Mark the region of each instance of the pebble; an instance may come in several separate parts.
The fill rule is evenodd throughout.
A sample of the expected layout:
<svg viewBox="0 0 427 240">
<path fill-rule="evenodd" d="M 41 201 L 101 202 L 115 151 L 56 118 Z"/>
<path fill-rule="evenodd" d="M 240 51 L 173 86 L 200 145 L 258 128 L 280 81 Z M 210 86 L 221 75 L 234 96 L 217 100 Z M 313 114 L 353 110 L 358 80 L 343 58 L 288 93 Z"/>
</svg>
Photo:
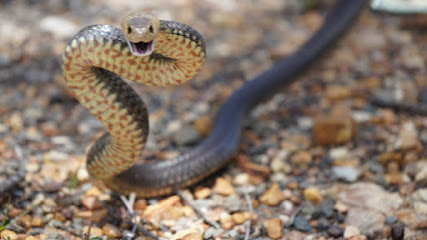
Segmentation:
<svg viewBox="0 0 427 240">
<path fill-rule="evenodd" d="M 121 235 L 121 233 L 119 229 L 115 226 L 111 224 L 107 223 L 102 228 L 102 232 L 109 238 L 119 238 Z"/>
<path fill-rule="evenodd" d="M 0 69 L 2 68 L 6 68 L 10 66 L 12 63 L 12 59 L 7 56 L 1 55 L 0 56 Z"/>
<path fill-rule="evenodd" d="M 200 134 L 204 137 L 208 136 L 212 128 L 213 124 L 212 118 L 209 116 L 204 116 L 195 120 L 193 124 L 193 127 L 200 132 Z"/>
<path fill-rule="evenodd" d="M 239 186 L 243 186 L 249 184 L 249 181 L 250 177 L 248 173 L 241 173 L 237 175 L 233 178 L 233 183 Z"/>
<path fill-rule="evenodd" d="M 40 20 L 39 25 L 41 31 L 52 33 L 58 37 L 63 38 L 69 38 L 73 36 L 78 30 L 78 26 L 64 18 L 59 17 L 55 16 L 46 16 L 46 17 Z"/>
<path fill-rule="evenodd" d="M 330 85 L 326 87 L 325 93 L 325 97 L 329 100 L 334 102 L 340 100 L 349 98 L 351 95 L 351 91 L 348 87 L 344 86 L 336 85 Z"/>
<path fill-rule="evenodd" d="M 93 237 L 101 237 L 103 235 L 103 231 L 99 227 L 93 226 L 84 226 L 83 229 L 83 233 L 90 233 L 90 236 Z"/>
<path fill-rule="evenodd" d="M 227 196 L 236 194 L 236 191 L 231 182 L 224 178 L 220 177 L 216 178 L 215 184 L 212 190 L 216 193 L 222 195 Z"/>
<path fill-rule="evenodd" d="M 194 229 L 185 229 L 187 230 L 183 230 L 179 231 L 172 236 L 171 239 L 172 240 L 202 240 L 202 233 L 201 233 Z"/>
<path fill-rule="evenodd" d="M 241 200 L 239 196 L 236 194 L 232 194 L 234 195 L 227 196 L 223 202 L 222 203 L 224 208 L 229 212 L 235 212 L 240 210 L 242 203 L 241 205 Z"/>
<path fill-rule="evenodd" d="M 208 198 L 211 194 L 212 190 L 211 189 L 206 187 L 201 187 L 203 188 L 197 188 L 194 193 L 195 198 L 198 199 L 204 199 Z"/>
<path fill-rule="evenodd" d="M 48 159 L 55 162 L 64 161 L 69 159 L 69 155 L 66 153 L 55 150 L 52 150 L 48 152 Z"/>
<path fill-rule="evenodd" d="M 173 136 L 173 140 L 177 145 L 182 146 L 187 146 L 192 145 L 196 143 L 201 139 L 201 135 L 198 130 L 188 125 L 185 125 L 177 131 Z"/>
<path fill-rule="evenodd" d="M 297 215 L 294 220 L 293 226 L 294 224 L 295 229 L 305 232 L 311 232 L 313 230 L 308 219 L 306 217 L 299 215 Z"/>
<path fill-rule="evenodd" d="M 343 213 L 347 212 L 349 207 L 347 205 L 340 201 L 337 201 L 334 206 L 334 209 L 341 213 Z"/>
<path fill-rule="evenodd" d="M 328 235 L 332 237 L 337 238 L 343 236 L 344 232 L 343 228 L 340 228 L 342 227 L 335 225 L 333 225 L 329 227 L 327 231 Z"/>
<path fill-rule="evenodd" d="M 324 200 L 318 189 L 313 187 L 311 187 L 306 189 L 305 189 L 303 193 L 305 200 L 309 202 L 313 203 L 317 205 Z"/>
<path fill-rule="evenodd" d="M 356 132 L 356 124 L 354 120 L 349 116 L 340 116 L 322 115 L 318 116 L 314 119 L 314 123 L 313 132 L 314 138 L 317 144 L 321 145 L 342 144 L 347 142 L 351 140 L 355 136 Z"/>
<path fill-rule="evenodd" d="M 315 209 L 312 216 L 314 218 L 318 218 L 322 217 L 329 218 L 333 217 L 334 213 L 334 202 L 330 200 L 323 200 Z"/>
<path fill-rule="evenodd" d="M 359 228 L 356 227 L 351 225 L 347 225 L 349 226 L 346 226 L 344 232 L 343 237 L 347 239 L 358 235 L 360 234 L 360 232 Z"/>
<path fill-rule="evenodd" d="M 397 219 L 397 217 L 395 216 L 386 216 L 385 220 L 385 224 L 391 225 L 392 224 L 396 223 Z"/>
<path fill-rule="evenodd" d="M 238 224 L 242 224 L 248 220 L 250 216 L 250 213 L 246 211 L 244 212 L 236 212 L 232 214 L 232 218 L 235 223 Z"/>
<path fill-rule="evenodd" d="M 346 181 L 347 182 L 353 182 L 357 180 L 359 175 L 359 171 L 353 167 L 339 166 L 333 166 L 332 168 L 332 172 L 337 179 Z"/>
<path fill-rule="evenodd" d="M 365 233 L 373 233 L 382 229 L 383 229 L 385 220 L 384 214 L 367 208 L 359 207 L 353 207 L 348 210 L 346 220 L 345 218 L 345 223 L 352 226 L 356 227 L 359 229 L 363 229 L 364 234 Z"/>
<path fill-rule="evenodd" d="M 400 224 L 397 225 L 393 227 L 392 226 L 391 235 L 392 240 L 403 240 L 405 235 L 405 231 L 404 227 Z"/>
<path fill-rule="evenodd" d="M 142 217 L 144 218 L 152 224 L 157 227 L 160 225 L 160 222 L 166 219 L 169 220 L 176 220 L 185 215 L 184 209 L 181 205 L 179 196 L 174 195 L 168 198 L 164 199 L 160 201 L 156 204 L 149 205 L 143 212 Z"/>
<path fill-rule="evenodd" d="M 0 234 L 1 238 L 4 239 L 16 240 L 19 239 L 17 234 L 14 232 L 10 230 L 3 230 Z"/>
<path fill-rule="evenodd" d="M 273 183 L 270 187 L 260 198 L 260 202 L 267 205 L 274 206 L 278 205 L 281 202 L 285 199 L 285 197 L 278 184 L 277 183 Z"/>
<path fill-rule="evenodd" d="M 233 220 L 231 215 L 226 212 L 222 212 L 219 217 L 220 223 L 222 227 L 226 230 L 228 230 L 232 229 L 235 225 L 235 224 Z"/>
<path fill-rule="evenodd" d="M 399 139 L 398 144 L 400 141 L 400 148 L 404 150 L 412 149 L 416 147 L 420 144 L 418 137 L 418 131 L 414 123 L 415 122 L 409 121 L 402 124 L 401 127 L 399 135 Z"/>
<path fill-rule="evenodd" d="M 33 216 L 31 219 L 30 225 L 33 227 L 40 227 L 40 228 L 44 227 L 45 223 L 46 223 L 42 217 L 35 215 L 37 216 Z"/>
<path fill-rule="evenodd" d="M 292 164 L 296 165 L 297 166 L 306 166 L 312 162 L 312 156 L 309 152 L 305 151 L 300 151 L 292 155 L 290 160 Z"/>
<path fill-rule="evenodd" d="M 96 210 L 100 209 L 104 207 L 103 203 L 100 201 L 98 197 L 94 196 L 85 196 L 81 201 L 82 204 L 86 209 L 91 210 Z"/>
<path fill-rule="evenodd" d="M 398 193 L 391 193 L 386 191 L 379 186 L 372 183 L 357 183 L 349 185 L 347 188 L 342 189 L 338 195 L 338 199 L 348 206 L 352 206 L 364 208 L 374 210 L 384 214 L 388 214 L 391 212 L 396 211 L 400 207 L 403 202 L 402 198 L 400 197 Z"/>
<path fill-rule="evenodd" d="M 275 218 L 267 220 L 266 226 L 267 228 L 267 236 L 273 239 L 280 239 L 282 236 L 283 235 L 281 219 L 279 218 Z"/>
<path fill-rule="evenodd" d="M 427 161 L 421 161 L 417 163 L 417 167 L 418 171 L 416 174 L 415 179 L 416 182 L 422 184 L 424 183 L 425 185 L 427 182 Z"/>
</svg>

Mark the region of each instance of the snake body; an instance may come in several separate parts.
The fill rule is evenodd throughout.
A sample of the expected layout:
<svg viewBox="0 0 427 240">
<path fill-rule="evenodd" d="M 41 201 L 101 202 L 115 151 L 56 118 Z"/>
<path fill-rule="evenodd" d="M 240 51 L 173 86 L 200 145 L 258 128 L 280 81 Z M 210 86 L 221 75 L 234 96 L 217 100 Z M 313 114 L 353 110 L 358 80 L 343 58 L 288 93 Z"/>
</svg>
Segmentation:
<svg viewBox="0 0 427 240">
<path fill-rule="evenodd" d="M 135 165 L 145 144 L 148 128 L 148 118 L 146 109 L 138 94 L 120 78 L 123 77 L 133 81 L 150 85 L 167 86 L 181 83 L 192 78 L 202 67 L 205 56 L 205 45 L 200 34 L 189 26 L 175 22 L 158 20 L 150 14 L 143 13 L 130 15 L 122 23 L 122 30 L 108 25 L 97 25 L 86 27 L 75 36 L 67 47 L 63 56 L 63 69 L 68 89 L 104 126 L 109 131 L 95 142 L 87 154 L 87 167 L 92 178 L 100 181 L 112 190 L 125 194 L 134 192 L 141 197 L 151 197 L 167 194 L 190 185 L 206 177 L 226 165 L 237 150 L 241 134 L 242 121 L 252 107 L 294 81 L 294 76 L 301 72 L 329 46 L 347 27 L 357 15 L 365 0 L 342 0 L 335 7 L 319 30 L 296 52 L 256 78 L 246 83 L 227 100 L 219 111 L 214 128 L 209 136 L 194 148 L 175 158 L 165 161 L 153 161 Z M 125 38 L 134 26 L 144 26 L 139 29 L 153 33 L 153 37 L 142 40 L 142 47 L 128 45 L 132 36 Z M 155 44 L 152 53 L 145 55 L 146 50 L 153 46 L 145 44 L 154 40 Z"/>
</svg>

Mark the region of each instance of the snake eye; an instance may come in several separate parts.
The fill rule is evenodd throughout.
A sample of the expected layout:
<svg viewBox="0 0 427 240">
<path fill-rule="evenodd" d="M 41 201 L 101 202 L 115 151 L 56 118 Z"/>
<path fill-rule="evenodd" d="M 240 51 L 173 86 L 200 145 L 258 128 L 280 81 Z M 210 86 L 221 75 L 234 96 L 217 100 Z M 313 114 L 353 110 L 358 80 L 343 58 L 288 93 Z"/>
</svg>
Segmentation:
<svg viewBox="0 0 427 240">
<path fill-rule="evenodd" d="M 150 25 L 149 29 L 150 33 L 154 33 L 154 29 L 152 25 Z"/>
<path fill-rule="evenodd" d="M 132 32 L 132 28 L 130 27 L 128 27 L 127 32 L 128 30 L 128 34 L 130 34 Z"/>
</svg>

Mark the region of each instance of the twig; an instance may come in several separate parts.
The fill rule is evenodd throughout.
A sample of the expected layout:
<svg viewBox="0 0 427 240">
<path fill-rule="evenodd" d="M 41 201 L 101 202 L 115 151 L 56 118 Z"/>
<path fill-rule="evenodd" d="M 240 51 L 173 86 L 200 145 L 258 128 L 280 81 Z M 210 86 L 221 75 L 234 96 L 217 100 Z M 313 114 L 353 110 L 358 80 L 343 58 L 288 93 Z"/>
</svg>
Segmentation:
<svg viewBox="0 0 427 240">
<path fill-rule="evenodd" d="M 412 104 L 404 102 L 390 100 L 390 101 L 375 97 L 376 98 L 372 98 L 370 102 L 374 105 L 381 107 L 390 108 L 399 111 L 409 112 L 410 113 L 423 116 L 427 116 L 427 105 L 416 104 Z"/>
<path fill-rule="evenodd" d="M 120 198 L 124 204 L 130 216 L 129 220 L 127 221 L 132 225 L 132 229 L 131 231 L 127 231 L 124 235 L 124 239 L 130 239 L 134 238 L 136 234 L 135 235 L 136 230 L 145 235 L 156 240 L 160 240 L 160 239 L 142 226 L 138 224 L 139 220 L 139 219 L 135 212 L 133 208 L 135 201 L 136 195 L 133 191 L 129 196 L 129 200 L 124 195 L 120 195 Z"/>
<path fill-rule="evenodd" d="M 211 220 L 196 206 L 194 204 L 192 200 L 188 198 L 182 190 L 178 190 L 177 193 L 184 201 L 185 202 L 196 211 L 196 213 L 204 219 L 204 221 L 213 227 L 217 229 L 219 229 L 221 228 L 217 222 Z"/>
<path fill-rule="evenodd" d="M 249 217 L 246 224 L 246 231 L 244 240 L 249 240 L 250 238 L 251 222 L 252 222 L 253 208 L 252 203 L 250 197 L 248 193 L 244 192 L 244 195 L 247 207 L 249 211 Z"/>
</svg>

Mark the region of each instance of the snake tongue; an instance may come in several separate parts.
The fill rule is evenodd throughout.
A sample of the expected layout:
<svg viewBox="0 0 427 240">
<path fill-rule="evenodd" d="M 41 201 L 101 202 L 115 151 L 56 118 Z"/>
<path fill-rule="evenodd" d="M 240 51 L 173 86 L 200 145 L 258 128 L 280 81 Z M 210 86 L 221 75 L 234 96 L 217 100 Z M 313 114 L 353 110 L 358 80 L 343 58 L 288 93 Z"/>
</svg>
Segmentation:
<svg viewBox="0 0 427 240">
<path fill-rule="evenodd" d="M 147 43 L 143 42 L 140 42 L 136 43 L 128 41 L 128 43 L 131 53 L 136 56 L 145 56 L 149 55 L 153 52 L 154 48 L 154 44 L 155 40 L 151 40 L 153 41 Z"/>
</svg>

